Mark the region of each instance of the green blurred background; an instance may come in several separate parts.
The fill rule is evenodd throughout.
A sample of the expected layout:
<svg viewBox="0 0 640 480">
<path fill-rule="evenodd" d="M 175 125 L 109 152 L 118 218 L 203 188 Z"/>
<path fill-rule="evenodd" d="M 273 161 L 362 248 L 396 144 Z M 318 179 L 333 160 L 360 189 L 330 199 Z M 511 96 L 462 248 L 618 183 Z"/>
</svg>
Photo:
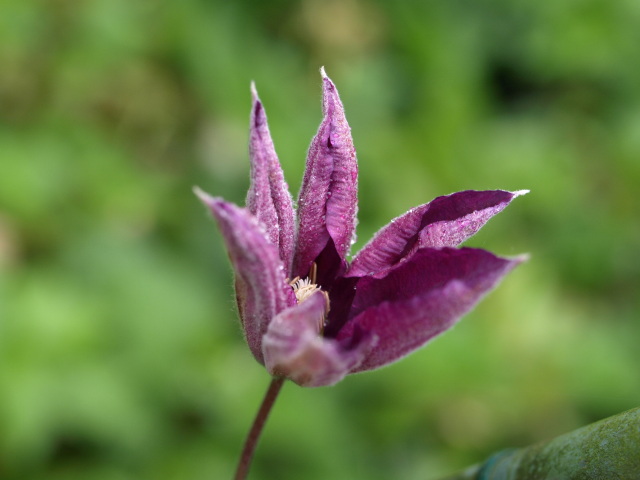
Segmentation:
<svg viewBox="0 0 640 480">
<path fill-rule="evenodd" d="M 248 184 L 247 136 L 250 80 L 255 80 L 269 115 L 272 133 L 290 186 L 297 192 L 308 144 L 320 120 L 321 64 L 341 90 L 360 161 L 360 245 L 390 219 L 437 196 L 465 189 L 531 189 L 467 243 L 508 256 L 528 251 L 532 256 L 454 330 L 408 358 L 381 371 L 353 376 L 333 388 L 307 389 L 286 385 L 267 427 L 254 464 L 251 479 L 428 479 L 461 468 L 505 447 L 529 444 L 640 404 L 639 202 L 640 170 L 640 3 L 635 0 L 564 0 L 533 2 L 510 0 L 440 1 L 310 0 L 299 1 L 3 0 L 0 4 L 0 479 L 230 479 L 241 444 L 269 380 L 248 352 L 236 320 L 230 269 L 216 227 L 190 190 L 193 185 L 242 204 Z"/>
</svg>

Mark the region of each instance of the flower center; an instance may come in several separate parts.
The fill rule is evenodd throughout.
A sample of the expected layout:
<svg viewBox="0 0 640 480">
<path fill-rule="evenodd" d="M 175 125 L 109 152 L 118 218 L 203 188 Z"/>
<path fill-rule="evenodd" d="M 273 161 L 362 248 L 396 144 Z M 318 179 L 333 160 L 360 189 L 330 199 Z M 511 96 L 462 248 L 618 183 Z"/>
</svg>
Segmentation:
<svg viewBox="0 0 640 480">
<path fill-rule="evenodd" d="M 294 279 L 290 284 L 294 291 L 298 305 L 307 299 L 317 291 L 321 291 L 320 287 L 312 282 L 310 278 L 306 278 L 304 279 Z M 326 295 L 326 291 L 322 293 Z"/>
<path fill-rule="evenodd" d="M 323 295 L 325 299 L 325 308 L 323 314 L 318 320 L 318 331 L 321 335 L 324 329 L 327 315 L 330 307 L 329 296 L 327 292 L 322 290 L 320 286 L 315 283 L 316 279 L 317 267 L 315 263 L 313 263 L 310 271 L 309 277 L 301 280 L 298 276 L 289 282 L 294 291 L 298 305 L 312 296 L 315 292 L 320 291 Z"/>
</svg>

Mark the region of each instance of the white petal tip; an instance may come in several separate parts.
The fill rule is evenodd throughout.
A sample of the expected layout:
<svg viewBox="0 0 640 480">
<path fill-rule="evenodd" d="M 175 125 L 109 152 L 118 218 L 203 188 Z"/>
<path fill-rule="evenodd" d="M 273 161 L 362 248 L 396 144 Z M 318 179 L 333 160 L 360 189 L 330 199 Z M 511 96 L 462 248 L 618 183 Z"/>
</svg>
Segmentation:
<svg viewBox="0 0 640 480">
<path fill-rule="evenodd" d="M 514 195 L 514 198 L 520 196 L 526 195 L 526 194 L 530 193 L 530 190 L 518 190 L 511 193 Z"/>
<path fill-rule="evenodd" d="M 256 86 L 254 81 L 252 80 L 250 84 L 250 88 L 251 94 L 254 100 L 255 101 L 259 100 L 257 91 Z"/>
<path fill-rule="evenodd" d="M 525 254 L 521 254 L 514 257 L 511 260 L 518 264 L 526 262 L 530 260 L 531 256 L 530 254 L 526 253 Z"/>
<path fill-rule="evenodd" d="M 193 192 L 205 205 L 210 206 L 214 201 L 214 197 L 205 192 L 197 186 L 194 186 L 192 190 Z"/>
<path fill-rule="evenodd" d="M 328 78 L 327 73 L 326 75 L 325 67 L 323 66 L 321 66 L 320 71 L 322 77 L 324 78 Z"/>
</svg>

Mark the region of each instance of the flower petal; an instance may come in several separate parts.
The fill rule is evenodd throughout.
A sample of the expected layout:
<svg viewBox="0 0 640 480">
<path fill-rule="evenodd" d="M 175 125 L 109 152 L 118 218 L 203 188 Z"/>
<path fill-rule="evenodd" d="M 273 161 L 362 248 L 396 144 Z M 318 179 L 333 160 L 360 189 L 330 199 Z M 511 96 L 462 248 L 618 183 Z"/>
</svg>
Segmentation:
<svg viewBox="0 0 640 480">
<path fill-rule="evenodd" d="M 235 274 L 236 297 L 244 333 L 248 344 L 254 356 L 260 363 L 264 363 L 262 352 L 262 339 L 272 318 L 289 306 L 296 302 L 292 288 L 287 284 L 284 269 L 275 246 L 268 241 L 262 225 L 245 209 L 211 196 L 196 188 L 195 192 L 204 204 L 210 208 L 221 230 Z"/>
<path fill-rule="evenodd" d="M 403 215 L 393 220 L 379 231 L 369 243 L 355 256 L 346 276 L 357 277 L 387 269 L 403 259 L 411 256 L 417 249 L 425 247 L 455 247 L 473 235 L 493 216 L 500 212 L 516 197 L 527 193 L 527 191 L 510 192 L 499 190 L 492 191 L 465 191 L 439 197 L 428 203 L 412 209 Z"/>
<path fill-rule="evenodd" d="M 291 267 L 294 249 L 294 212 L 292 200 L 271 138 L 264 109 L 253 83 L 251 87 L 253 102 L 250 123 L 250 139 L 249 150 L 251 165 L 251 181 L 246 201 L 247 208 L 264 226 L 268 240 L 278 248 L 280 256 L 288 273 Z"/>
<path fill-rule="evenodd" d="M 411 260 L 387 272 L 379 278 L 371 276 L 361 278 L 358 284 L 352 310 L 352 317 L 338 333 L 337 340 L 348 338 L 358 329 L 370 333 L 379 338 L 378 346 L 354 371 L 374 369 L 397 360 L 423 345 L 432 338 L 450 328 L 486 294 L 497 285 L 506 274 L 526 258 L 520 257 L 513 259 L 500 258 L 484 250 L 467 248 L 457 249 L 446 248 L 440 249 L 425 248 L 418 251 Z"/>
<path fill-rule="evenodd" d="M 355 229 L 357 204 L 357 161 L 349 126 L 345 117 L 344 110 L 335 86 L 322 69 L 323 81 L 323 106 L 324 118 L 309 148 L 306 168 L 298 201 L 298 228 L 297 251 L 294 261 L 293 274 L 306 277 L 312 263 L 323 250 L 331 238 L 338 258 L 344 260 L 351 244 Z"/>
<path fill-rule="evenodd" d="M 326 300 L 321 292 L 317 292 L 303 302 L 280 313 L 270 324 L 263 341 L 263 350 L 266 368 L 273 376 L 285 376 L 301 386 L 312 387 L 332 385 L 338 382 L 360 364 L 373 348 L 377 339 L 371 335 L 364 335 L 357 328 L 351 337 L 342 342 L 322 337 L 319 333 L 319 323 L 325 314 Z"/>
</svg>

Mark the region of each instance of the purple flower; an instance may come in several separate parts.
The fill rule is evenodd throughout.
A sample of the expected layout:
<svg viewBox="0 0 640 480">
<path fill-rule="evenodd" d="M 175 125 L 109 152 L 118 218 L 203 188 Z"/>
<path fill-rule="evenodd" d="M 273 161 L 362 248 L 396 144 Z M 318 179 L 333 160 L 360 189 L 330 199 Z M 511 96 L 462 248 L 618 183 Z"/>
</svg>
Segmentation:
<svg viewBox="0 0 640 480">
<path fill-rule="evenodd" d="M 241 323 L 249 346 L 254 356 L 273 376 L 289 378 L 299 385 L 312 387 L 335 384 L 347 374 L 378 368 L 397 360 L 451 327 L 524 258 L 506 259 L 480 249 L 455 247 L 477 232 L 491 217 L 505 208 L 513 198 L 527 192 L 487 191 L 466 191 L 436 198 L 432 202 L 413 208 L 384 227 L 349 263 L 347 257 L 355 232 L 357 204 L 357 161 L 350 131 L 336 87 L 323 71 L 323 119 L 310 147 L 296 211 L 270 136 L 265 113 L 254 87 L 250 131 L 251 183 L 244 209 L 196 189 L 196 193 L 211 210 L 221 229 L 235 273 L 235 288 Z"/>
</svg>

